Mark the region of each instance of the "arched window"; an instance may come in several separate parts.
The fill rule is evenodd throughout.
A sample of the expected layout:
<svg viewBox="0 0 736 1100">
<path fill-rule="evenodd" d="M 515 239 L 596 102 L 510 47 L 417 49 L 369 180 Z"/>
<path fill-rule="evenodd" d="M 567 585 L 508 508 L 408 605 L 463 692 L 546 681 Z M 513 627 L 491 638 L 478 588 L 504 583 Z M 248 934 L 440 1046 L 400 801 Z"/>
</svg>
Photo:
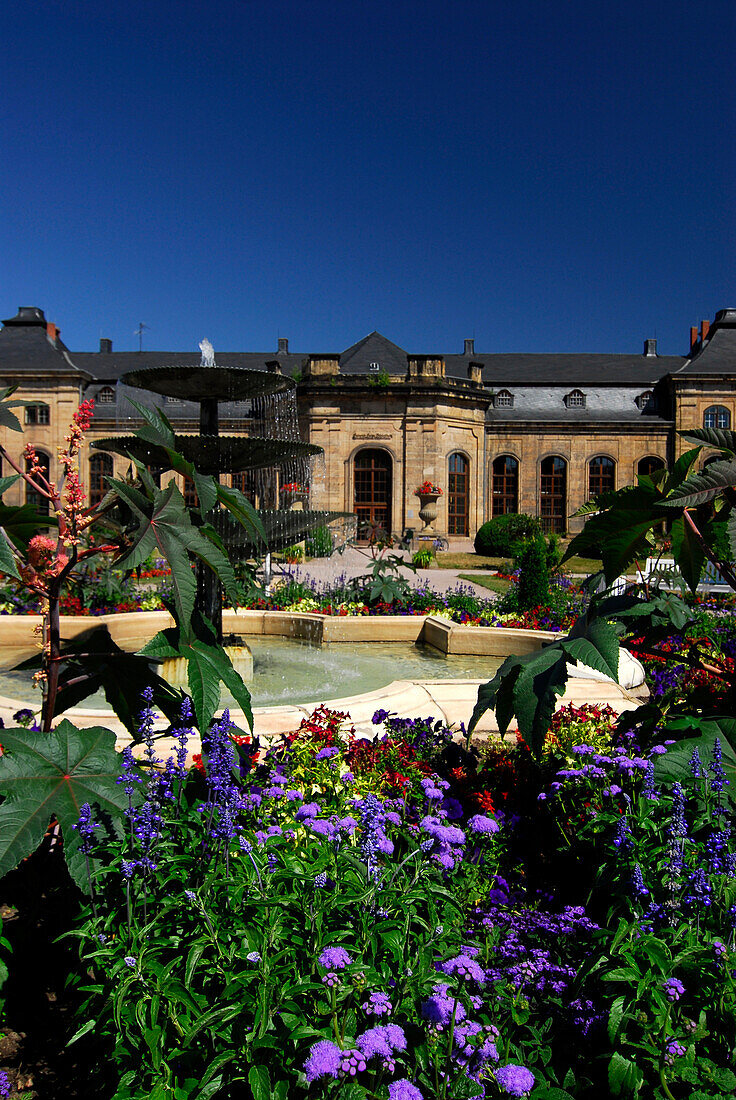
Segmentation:
<svg viewBox="0 0 736 1100">
<path fill-rule="evenodd" d="M 50 422 L 50 409 L 48 405 L 44 403 L 35 403 L 25 407 L 25 425 L 48 425 Z"/>
<path fill-rule="evenodd" d="M 664 468 L 665 463 L 659 456 L 646 456 L 639 461 L 637 467 L 637 474 L 640 476 L 650 476 L 656 471 Z"/>
<path fill-rule="evenodd" d="M 586 408 L 586 396 L 580 389 L 575 389 L 565 396 L 565 403 L 568 408 Z"/>
<path fill-rule="evenodd" d="M 89 462 L 89 500 L 90 506 L 95 507 L 101 502 L 107 491 L 107 486 L 105 478 L 113 476 L 113 460 L 109 454 L 97 453 L 91 456 Z"/>
<path fill-rule="evenodd" d="M 518 500 L 519 466 L 517 459 L 510 455 L 500 455 L 492 462 L 492 516 L 518 512 Z"/>
<path fill-rule="evenodd" d="M 494 407 L 513 407 L 514 403 L 514 396 L 508 389 L 501 389 L 496 395 L 494 401 Z"/>
<path fill-rule="evenodd" d="M 39 514 L 48 515 L 50 510 L 50 504 L 49 500 L 38 493 L 26 482 L 26 503 L 32 505 Z M 36 453 L 42 476 L 48 481 L 50 480 L 50 460 L 48 455 L 41 451 L 36 450 Z M 26 459 L 26 472 L 30 472 L 32 465 L 30 459 Z"/>
<path fill-rule="evenodd" d="M 96 402 L 100 404 L 115 404 L 115 391 L 113 387 L 109 386 L 105 386 L 99 390 L 96 396 Z"/>
<path fill-rule="evenodd" d="M 710 428 L 729 429 L 731 424 L 731 415 L 729 409 L 721 405 L 714 405 L 709 407 L 705 410 L 703 424 L 704 428 Z"/>
<path fill-rule="evenodd" d="M 565 533 L 566 524 L 567 461 L 559 456 L 549 456 L 542 461 L 540 468 L 540 517 L 543 529 L 547 532 Z"/>
<path fill-rule="evenodd" d="M 392 460 L 389 454 L 379 449 L 366 449 L 357 453 L 354 459 L 354 503 L 353 510 L 357 517 L 359 539 L 369 540 L 380 532 L 390 533 L 391 527 Z"/>
<path fill-rule="evenodd" d="M 605 493 L 612 492 L 615 488 L 615 462 L 606 456 L 597 456 L 589 461 L 589 481 L 588 494 L 591 499 Z"/>
<path fill-rule="evenodd" d="M 466 458 L 460 453 L 455 453 L 449 456 L 448 473 L 448 535 L 467 536 L 469 532 L 469 464 Z"/>
</svg>

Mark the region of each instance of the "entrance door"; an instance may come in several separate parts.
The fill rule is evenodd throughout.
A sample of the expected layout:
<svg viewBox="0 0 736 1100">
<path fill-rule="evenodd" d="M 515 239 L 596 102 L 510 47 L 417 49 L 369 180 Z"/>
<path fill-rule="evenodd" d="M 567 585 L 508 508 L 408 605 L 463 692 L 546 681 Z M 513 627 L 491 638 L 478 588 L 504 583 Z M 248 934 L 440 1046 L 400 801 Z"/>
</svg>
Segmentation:
<svg viewBox="0 0 736 1100">
<path fill-rule="evenodd" d="M 380 531 L 390 535 L 391 523 L 392 459 L 386 452 L 375 449 L 367 449 L 359 452 L 354 458 L 354 512 L 357 516 L 358 528 L 358 539 L 368 541 Z"/>
<path fill-rule="evenodd" d="M 552 456 L 542 460 L 540 472 L 540 518 L 544 532 L 564 533 L 566 529 L 566 486 L 567 462 L 559 456 Z"/>
</svg>

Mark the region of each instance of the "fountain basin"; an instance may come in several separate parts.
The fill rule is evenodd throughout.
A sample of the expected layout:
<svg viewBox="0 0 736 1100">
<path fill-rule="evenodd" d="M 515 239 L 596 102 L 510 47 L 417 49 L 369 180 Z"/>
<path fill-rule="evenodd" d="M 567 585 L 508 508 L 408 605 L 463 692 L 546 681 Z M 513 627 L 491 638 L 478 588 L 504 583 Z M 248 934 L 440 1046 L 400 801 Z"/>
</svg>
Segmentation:
<svg viewBox="0 0 736 1100">
<path fill-rule="evenodd" d="M 345 643 L 367 641 L 376 646 L 388 669 L 387 677 L 400 670 L 387 651 L 397 643 L 428 646 L 439 655 L 486 658 L 478 675 L 452 679 L 442 675 L 442 661 L 437 662 L 439 675 L 401 677 L 373 689 L 346 694 L 344 690 L 317 699 L 338 710 L 348 712 L 359 734 L 376 734 L 370 718 L 377 709 L 385 709 L 404 717 L 431 716 L 452 724 L 468 722 L 477 697 L 478 686 L 490 679 L 505 656 L 535 651 L 557 636 L 550 632 L 463 626 L 436 616 L 356 616 L 330 617 L 309 613 L 227 610 L 223 614 L 224 632 L 247 638 L 255 650 L 258 638 L 277 637 L 338 649 Z M 631 693 L 643 683 L 643 670 L 625 662 L 626 687 L 590 669 L 570 669 L 572 677 L 560 704 L 591 702 L 610 705 L 617 711 L 634 708 L 642 699 Z M 122 648 L 135 651 L 158 631 L 172 625 L 171 617 L 164 611 L 85 617 L 62 617 L 62 638 L 70 638 L 97 625 L 106 624 L 115 642 Z M 293 730 L 314 711 L 317 701 L 297 697 L 290 683 L 285 686 L 288 703 L 254 707 L 254 733 L 265 739 Z M 33 630 L 40 616 L 1 616 L 0 632 L 4 647 L 32 649 L 36 641 Z M 87 705 L 70 709 L 64 716 L 79 726 L 103 725 L 115 731 L 121 748 L 129 737 L 111 710 Z M 0 713 L 6 724 L 12 724 L 12 714 L 30 700 L 0 695 Z M 498 732 L 494 714 L 487 711 L 478 728 L 479 733 Z M 233 709 L 232 718 L 243 730 L 246 726 L 243 714 Z"/>
</svg>

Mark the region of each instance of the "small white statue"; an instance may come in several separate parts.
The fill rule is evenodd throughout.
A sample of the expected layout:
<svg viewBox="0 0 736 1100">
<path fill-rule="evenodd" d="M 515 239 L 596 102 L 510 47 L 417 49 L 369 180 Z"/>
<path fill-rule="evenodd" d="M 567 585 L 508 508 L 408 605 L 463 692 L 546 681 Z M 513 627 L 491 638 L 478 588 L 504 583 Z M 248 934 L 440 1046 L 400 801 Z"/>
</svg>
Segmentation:
<svg viewBox="0 0 736 1100">
<path fill-rule="evenodd" d="M 199 344 L 201 351 L 201 365 L 204 367 L 212 367 L 215 365 L 214 350 L 212 343 L 205 337 Z"/>
</svg>

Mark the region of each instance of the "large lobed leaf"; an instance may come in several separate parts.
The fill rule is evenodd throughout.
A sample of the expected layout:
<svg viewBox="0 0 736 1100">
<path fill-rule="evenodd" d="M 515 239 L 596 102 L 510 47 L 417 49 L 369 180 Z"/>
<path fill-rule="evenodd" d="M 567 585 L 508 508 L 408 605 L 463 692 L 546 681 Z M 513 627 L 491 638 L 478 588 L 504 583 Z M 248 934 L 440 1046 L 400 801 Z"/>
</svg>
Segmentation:
<svg viewBox="0 0 736 1100">
<path fill-rule="evenodd" d="M 64 851 L 71 875 L 82 891 L 89 893 L 85 860 L 79 849 L 79 834 L 73 827 L 77 823 L 81 805 L 86 802 L 93 806 L 96 819 L 115 831 L 119 830 L 127 797 L 116 781 L 120 773 L 120 759 L 115 749 L 115 733 L 103 728 L 78 729 L 65 719 L 51 733 L 41 733 L 22 728 L 2 731 L 3 754 L 0 758 L 0 793 L 7 797 L 0 807 L 0 876 L 9 872 L 37 848 L 53 816 L 59 821 L 64 841 Z"/>
<path fill-rule="evenodd" d="M 176 626 L 158 633 L 140 652 L 140 656 L 159 660 L 172 659 L 183 659 L 187 661 L 187 676 L 198 727 L 201 733 L 206 733 L 220 704 L 220 684 L 224 683 L 243 712 L 251 730 L 253 721 L 250 693 L 244 682 L 233 666 L 225 649 L 216 645 L 214 637 L 200 617 L 196 615 L 191 626 L 196 635 L 184 635 Z"/>
<path fill-rule="evenodd" d="M 667 507 L 690 508 L 714 499 L 722 494 L 723 490 L 736 487 L 736 461 L 723 461 L 712 462 L 702 471 L 687 478 L 660 503 Z"/>
</svg>

